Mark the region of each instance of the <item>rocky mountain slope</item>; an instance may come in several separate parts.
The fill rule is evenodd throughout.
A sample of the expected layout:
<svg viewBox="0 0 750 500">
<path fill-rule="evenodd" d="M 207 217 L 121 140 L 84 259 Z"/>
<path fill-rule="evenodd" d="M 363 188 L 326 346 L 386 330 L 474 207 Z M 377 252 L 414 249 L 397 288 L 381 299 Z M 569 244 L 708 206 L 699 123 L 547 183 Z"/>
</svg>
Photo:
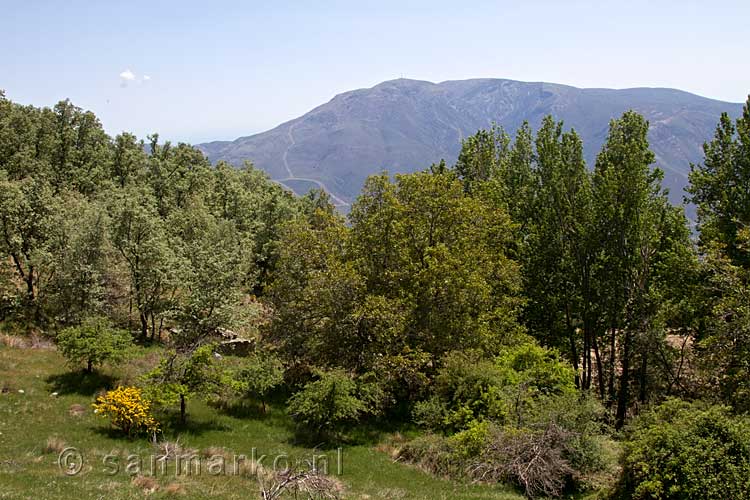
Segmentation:
<svg viewBox="0 0 750 500">
<path fill-rule="evenodd" d="M 587 160 L 591 166 L 606 136 L 609 120 L 630 109 L 640 112 L 651 122 L 650 140 L 674 202 L 681 202 L 690 162 L 701 162 L 703 142 L 711 137 L 721 112 L 726 111 L 736 117 L 742 105 L 714 100 L 677 90 L 660 88 L 610 89 L 583 89 L 551 83 L 531 83 L 499 79 L 477 79 L 436 83 L 402 79 L 382 83 L 370 88 L 346 92 L 303 115 L 266 132 L 234 140 L 206 143 L 198 146 L 212 161 L 225 160 L 237 165 L 248 159 L 277 180 L 298 192 L 304 192 L 313 187 L 326 188 L 339 206 L 348 204 L 355 198 L 367 176 L 385 169 L 392 173 L 420 170 L 441 159 L 454 163 L 462 139 L 495 122 L 512 133 L 526 119 L 536 128 L 544 116 L 550 114 L 578 131 L 584 141 Z"/>
</svg>

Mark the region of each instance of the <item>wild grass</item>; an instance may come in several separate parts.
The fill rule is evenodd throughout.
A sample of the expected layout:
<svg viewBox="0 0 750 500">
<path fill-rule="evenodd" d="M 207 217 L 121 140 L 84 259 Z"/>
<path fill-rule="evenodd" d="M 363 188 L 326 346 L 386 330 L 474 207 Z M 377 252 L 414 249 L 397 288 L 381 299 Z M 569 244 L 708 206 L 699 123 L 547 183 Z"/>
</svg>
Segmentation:
<svg viewBox="0 0 750 500">
<path fill-rule="evenodd" d="M 240 462 L 239 473 L 213 476 L 208 474 L 176 475 L 173 467 L 165 474 L 152 476 L 148 470 L 148 457 L 165 450 L 155 448 L 148 438 L 128 439 L 110 431 L 106 422 L 90 410 L 96 393 L 137 375 L 134 367 L 149 368 L 155 359 L 155 348 L 140 348 L 132 364 L 114 369 L 106 368 L 87 379 L 78 379 L 55 350 L 11 347 L 4 343 L 0 348 L 0 385 L 14 389 L 0 394 L 0 498 L 91 499 L 106 497 L 111 499 L 150 498 L 260 498 L 260 488 L 248 462 Z M 188 423 L 183 428 L 174 420 L 166 422 L 166 432 L 158 446 L 192 452 L 203 458 L 221 454 L 228 461 L 236 455 L 273 457 L 284 454 L 291 461 L 326 455 L 329 471 L 342 486 L 342 498 L 365 499 L 397 498 L 420 499 L 519 499 L 523 497 L 508 488 L 464 484 L 436 478 L 413 467 L 393 461 L 394 450 L 404 439 L 392 429 L 357 429 L 341 446 L 341 471 L 336 471 L 338 444 L 323 447 L 321 443 L 303 444 L 295 426 L 278 403 L 270 406 L 266 415 L 251 412 L 239 415 L 221 411 L 194 398 L 188 402 Z M 75 447 L 85 456 L 85 464 L 80 474 L 70 477 L 63 475 L 58 464 L 58 453 L 67 447 Z M 144 458 L 140 472 L 125 469 L 131 455 Z M 118 472 L 111 476 L 102 461 L 108 458 L 118 463 Z"/>
</svg>

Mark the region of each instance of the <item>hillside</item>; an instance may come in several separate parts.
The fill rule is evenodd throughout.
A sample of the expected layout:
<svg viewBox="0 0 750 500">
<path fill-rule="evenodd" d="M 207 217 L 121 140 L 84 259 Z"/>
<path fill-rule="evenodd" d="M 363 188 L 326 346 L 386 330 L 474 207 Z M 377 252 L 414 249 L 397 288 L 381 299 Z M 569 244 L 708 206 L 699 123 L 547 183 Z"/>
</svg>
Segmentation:
<svg viewBox="0 0 750 500">
<path fill-rule="evenodd" d="M 400 79 L 381 83 L 371 88 L 346 92 L 303 115 L 266 132 L 234 140 L 206 143 L 198 146 L 212 161 L 225 160 L 238 165 L 247 159 L 299 192 L 314 186 L 325 187 L 342 202 L 350 202 L 357 194 L 366 176 L 384 169 L 394 172 L 410 172 L 421 169 L 443 158 L 450 163 L 455 161 L 463 138 L 495 122 L 512 132 L 526 119 L 536 128 L 545 115 L 551 114 L 579 132 L 584 140 L 587 160 L 591 166 L 606 135 L 609 120 L 629 109 L 637 110 L 651 122 L 650 139 L 659 164 L 665 171 L 665 185 L 670 188 L 673 202 L 681 202 L 690 162 L 702 159 L 701 144 L 711 136 L 721 112 L 727 111 L 734 116 L 739 114 L 742 105 L 713 100 L 674 89 L 641 88 L 620 90 L 602 89 L 584 89 L 549 83 L 530 83 L 498 79 L 476 79 L 438 83 Z"/>
</svg>

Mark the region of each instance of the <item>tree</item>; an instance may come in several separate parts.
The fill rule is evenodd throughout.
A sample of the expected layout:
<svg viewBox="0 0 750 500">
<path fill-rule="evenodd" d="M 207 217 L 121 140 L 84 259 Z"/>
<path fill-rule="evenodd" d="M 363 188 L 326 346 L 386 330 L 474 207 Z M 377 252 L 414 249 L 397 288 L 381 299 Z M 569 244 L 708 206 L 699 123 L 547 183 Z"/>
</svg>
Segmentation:
<svg viewBox="0 0 750 500">
<path fill-rule="evenodd" d="M 116 362 L 125 358 L 132 343 L 132 339 L 128 333 L 114 328 L 108 319 L 101 317 L 93 317 L 85 320 L 81 325 L 66 328 L 59 332 L 56 339 L 61 352 L 70 362 L 76 364 L 82 362 L 86 363 L 86 372 L 92 372 L 93 368 L 106 362 Z"/>
<path fill-rule="evenodd" d="M 184 425 L 187 420 L 187 401 L 194 396 L 201 396 L 206 398 L 216 393 L 221 386 L 232 383 L 214 355 L 212 344 L 205 344 L 186 352 L 181 352 L 174 350 L 168 351 L 155 369 L 145 375 L 144 380 L 149 398 L 158 404 L 168 406 L 179 403 L 179 422 Z"/>
<path fill-rule="evenodd" d="M 242 364 L 234 377 L 237 382 L 237 387 L 241 392 L 257 399 L 261 402 L 263 413 L 266 413 L 266 399 L 269 393 L 283 382 L 284 372 L 284 367 L 280 360 L 275 356 L 271 354 L 266 354 L 256 353 L 242 360 Z"/>
<path fill-rule="evenodd" d="M 252 246 L 244 240 L 232 222 L 214 217 L 200 201 L 195 200 L 185 208 L 175 212 L 170 216 L 168 224 L 172 238 L 177 242 L 176 254 L 181 266 L 179 275 L 182 292 L 175 304 L 174 316 L 180 331 L 171 338 L 179 350 L 190 351 L 213 339 L 221 329 L 232 328 L 241 322 L 240 298 L 243 286 L 253 286 L 248 247 Z"/>
<path fill-rule="evenodd" d="M 39 266 L 42 254 L 46 252 L 54 229 L 53 224 L 54 202 L 50 186 L 42 180 L 28 178 L 18 181 L 10 180 L 0 171 L 0 225 L 2 249 L 5 254 L 10 256 L 18 276 L 25 285 L 25 299 L 28 307 L 36 307 L 36 293 L 39 280 Z"/>
<path fill-rule="evenodd" d="M 470 193 L 475 183 L 485 182 L 498 176 L 502 166 L 507 163 L 510 150 L 510 136 L 500 127 L 494 125 L 488 130 L 480 130 L 475 134 L 463 140 L 461 149 L 454 169 Z"/>
<path fill-rule="evenodd" d="M 50 162 L 50 180 L 56 191 L 71 187 L 86 195 L 98 191 L 108 174 L 108 166 L 110 159 L 109 139 L 96 116 L 91 111 L 84 111 L 73 105 L 68 99 L 60 102 L 52 109 L 52 148 Z"/>
<path fill-rule="evenodd" d="M 49 249 L 45 263 L 50 270 L 47 274 L 45 283 L 44 306 L 48 314 L 58 322 L 67 325 L 80 323 L 85 317 L 103 314 L 107 308 L 106 299 L 107 282 L 114 279 L 110 267 L 113 263 L 111 247 L 108 236 L 110 221 L 105 207 L 96 202 L 90 202 L 74 192 L 64 196 L 60 195 L 53 221 L 55 229 L 51 234 Z"/>
<path fill-rule="evenodd" d="M 526 244 L 522 251 L 525 273 L 525 289 L 530 299 L 524 317 L 536 337 L 544 340 L 546 344 L 568 349 L 576 375 L 576 383 L 584 390 L 590 389 L 592 378 L 592 349 L 600 362 L 596 340 L 596 287 L 592 276 L 596 261 L 593 203 L 591 179 L 584 162 L 582 143 L 575 131 L 563 132 L 563 124 L 546 117 L 537 135 L 534 172 L 538 183 L 533 201 L 533 215 L 525 225 L 528 234 L 524 237 Z M 579 361 L 583 365 L 579 373 Z"/>
<path fill-rule="evenodd" d="M 407 175 L 397 175 L 393 184 L 384 176 L 371 177 L 351 211 L 353 253 L 356 257 L 356 268 L 365 281 L 368 293 L 385 296 L 406 309 L 410 346 L 438 358 L 445 352 L 458 349 L 477 348 L 489 352 L 496 350 L 504 338 L 511 338 L 520 331 L 516 318 L 521 301 L 518 295 L 521 283 L 517 265 L 508 255 L 508 247 L 514 236 L 511 223 L 503 210 L 466 194 L 462 184 L 452 172 L 440 173 L 421 172 Z"/>
<path fill-rule="evenodd" d="M 750 434 L 745 417 L 733 417 L 727 408 L 671 399 L 637 419 L 627 428 L 623 459 L 623 479 L 621 487 L 623 497 L 638 499 L 662 498 L 667 499 L 721 499 L 728 498 L 745 499 L 750 498 L 750 458 L 747 451 L 750 447 Z"/>
<path fill-rule="evenodd" d="M 156 210 L 154 199 L 148 191 L 140 187 L 128 188 L 112 192 L 110 211 L 112 221 L 111 228 L 111 238 L 113 244 L 125 262 L 129 276 L 130 310 L 135 307 L 140 325 L 141 338 L 147 339 L 150 325 L 152 340 L 156 335 L 156 318 L 171 307 L 170 300 L 175 293 L 180 265 L 168 240 L 166 229 Z"/>
<path fill-rule="evenodd" d="M 123 188 L 130 183 L 140 181 L 145 175 L 145 168 L 147 161 L 147 157 L 144 151 L 144 146 L 143 141 L 138 141 L 136 137 L 129 133 L 125 132 L 116 136 L 114 140 L 114 148 L 112 162 L 112 169 L 111 176 L 119 187 Z"/>
<path fill-rule="evenodd" d="M 750 95 L 741 115 L 734 124 L 727 113 L 722 114 L 713 139 L 703 145 L 705 160 L 701 165 L 691 165 L 690 182 L 687 190 L 690 195 L 687 199 L 698 206 L 698 223 L 701 243 L 705 246 L 714 241 L 721 243 L 733 261 L 746 267 L 750 266 L 747 253 L 739 249 L 738 232 L 750 225 L 750 135 Z"/>
<path fill-rule="evenodd" d="M 357 396 L 357 385 L 353 378 L 345 372 L 340 370 L 331 371 L 318 373 L 318 380 L 308 383 L 303 389 L 292 396 L 288 402 L 288 411 L 294 419 L 319 433 L 336 429 L 343 423 L 354 421 L 367 410 L 366 406 Z"/>
<path fill-rule="evenodd" d="M 747 412 L 750 408 L 750 330 L 750 269 L 734 264 L 722 245 L 715 243 L 707 249 L 703 262 L 707 278 L 705 285 L 711 295 L 710 302 L 712 307 L 705 319 L 705 323 L 698 338 L 697 351 L 710 394 L 718 401 L 731 405 L 738 412 Z M 734 261 L 742 261 L 750 248 L 750 228 L 743 228 L 736 235 L 736 248 L 734 254 Z"/>
<path fill-rule="evenodd" d="M 690 256 L 688 249 L 690 245 L 683 210 L 671 206 L 661 186 L 662 172 L 658 169 L 650 170 L 655 155 L 650 151 L 647 138 L 648 122 L 632 111 L 611 122 L 608 138 L 597 159 L 593 182 L 598 243 L 602 258 L 597 270 L 604 316 L 609 325 L 609 395 L 617 398 L 616 422 L 619 428 L 624 424 L 630 401 L 635 357 L 637 353 L 640 363 L 642 399 L 647 393 L 645 387 L 650 344 L 664 342 L 663 325 L 655 321 L 660 307 L 659 273 L 664 254 Z M 619 366 L 619 383 L 615 393 L 615 373 Z M 672 265 L 682 265 L 673 260 Z"/>
<path fill-rule="evenodd" d="M 153 191 L 159 215 L 165 218 L 175 209 L 183 208 L 193 196 L 205 190 L 210 184 L 210 164 L 204 155 L 198 150 L 187 144 L 181 143 L 174 147 L 168 142 L 162 145 L 158 144 L 158 133 L 149 137 L 151 144 L 151 154 L 148 160 L 147 176 L 148 182 Z"/>
</svg>

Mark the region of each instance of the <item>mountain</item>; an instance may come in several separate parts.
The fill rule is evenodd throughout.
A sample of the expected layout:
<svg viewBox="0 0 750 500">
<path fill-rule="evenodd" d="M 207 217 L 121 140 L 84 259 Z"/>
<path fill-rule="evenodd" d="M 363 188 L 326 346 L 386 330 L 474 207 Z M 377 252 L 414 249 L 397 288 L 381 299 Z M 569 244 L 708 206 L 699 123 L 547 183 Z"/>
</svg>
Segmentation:
<svg viewBox="0 0 750 500">
<path fill-rule="evenodd" d="M 404 79 L 382 82 L 371 88 L 346 92 L 300 117 L 284 123 L 269 131 L 231 141 L 205 143 L 197 146 L 213 161 L 224 160 L 236 165 L 248 160 L 300 194 L 315 186 L 328 190 L 337 204 L 348 204 L 355 198 L 367 176 L 385 169 L 392 173 L 420 170 L 444 158 L 450 165 L 456 160 L 462 139 L 495 122 L 512 134 L 525 119 L 536 129 L 544 116 L 550 114 L 578 131 L 584 141 L 586 158 L 591 168 L 607 133 L 609 121 L 630 108 L 642 114 L 650 121 L 650 141 L 659 166 L 665 171 L 665 182 L 673 202 L 681 203 L 690 163 L 702 161 L 702 143 L 711 138 L 721 112 L 726 111 L 737 117 L 742 105 L 709 99 L 678 90 L 661 88 L 607 89 L 583 89 L 559 84 L 523 82 L 499 79 L 476 79 L 436 83 Z"/>
</svg>

